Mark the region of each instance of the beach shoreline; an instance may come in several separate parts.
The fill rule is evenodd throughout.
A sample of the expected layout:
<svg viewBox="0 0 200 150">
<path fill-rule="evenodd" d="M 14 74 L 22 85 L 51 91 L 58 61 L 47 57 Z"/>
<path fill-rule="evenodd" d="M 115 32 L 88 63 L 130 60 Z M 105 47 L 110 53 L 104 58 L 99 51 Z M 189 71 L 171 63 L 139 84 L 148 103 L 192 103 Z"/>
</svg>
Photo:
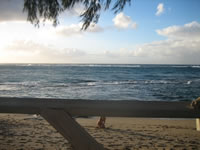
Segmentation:
<svg viewBox="0 0 200 150">
<path fill-rule="evenodd" d="M 111 117 L 107 117 L 105 129 L 100 129 L 96 128 L 96 124 L 98 117 L 90 117 L 88 118 L 76 118 L 76 121 L 82 125 L 99 143 L 103 144 L 105 148 L 112 150 L 116 149 L 119 150 L 146 149 L 200 149 L 200 132 L 196 131 L 195 123 L 195 119 L 176 119 L 142 118 Z M 0 114 L 0 149 L 4 149 L 8 150 L 13 149 L 28 149 L 32 150 L 37 149 L 71 149 L 71 145 L 46 121 L 40 116 L 29 115 L 21 114 Z"/>
</svg>

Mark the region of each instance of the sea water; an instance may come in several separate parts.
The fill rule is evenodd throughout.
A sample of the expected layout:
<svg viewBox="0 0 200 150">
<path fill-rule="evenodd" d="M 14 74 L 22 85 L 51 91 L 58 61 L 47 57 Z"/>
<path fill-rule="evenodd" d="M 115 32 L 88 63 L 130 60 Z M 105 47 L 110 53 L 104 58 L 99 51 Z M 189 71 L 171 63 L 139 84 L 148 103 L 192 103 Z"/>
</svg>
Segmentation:
<svg viewBox="0 0 200 150">
<path fill-rule="evenodd" d="M 147 100 L 170 101 L 193 100 L 200 96 L 200 65 L 126 65 L 94 64 L 0 64 L 0 97 L 21 97 L 44 98 L 80 99 L 101 100 Z"/>
</svg>

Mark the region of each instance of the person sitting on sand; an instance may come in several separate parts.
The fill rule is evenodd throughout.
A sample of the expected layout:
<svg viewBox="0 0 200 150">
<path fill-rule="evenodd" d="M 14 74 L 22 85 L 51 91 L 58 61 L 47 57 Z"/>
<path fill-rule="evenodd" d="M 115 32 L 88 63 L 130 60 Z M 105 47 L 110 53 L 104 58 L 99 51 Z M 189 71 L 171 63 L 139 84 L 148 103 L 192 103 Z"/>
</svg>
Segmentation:
<svg viewBox="0 0 200 150">
<path fill-rule="evenodd" d="M 105 128 L 105 124 L 106 118 L 107 117 L 101 116 L 97 123 L 97 127 L 100 128 Z"/>
</svg>

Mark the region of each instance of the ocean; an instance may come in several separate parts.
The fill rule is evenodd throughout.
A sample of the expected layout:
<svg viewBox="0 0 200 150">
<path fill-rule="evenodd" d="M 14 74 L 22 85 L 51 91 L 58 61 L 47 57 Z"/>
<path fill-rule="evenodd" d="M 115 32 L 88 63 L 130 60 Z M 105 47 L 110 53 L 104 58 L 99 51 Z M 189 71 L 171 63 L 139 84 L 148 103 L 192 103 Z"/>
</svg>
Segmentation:
<svg viewBox="0 0 200 150">
<path fill-rule="evenodd" d="M 43 98 L 74 99 L 107 100 L 142 100 L 149 101 L 153 100 L 162 101 L 174 101 L 193 100 L 200 96 L 200 65 L 135 65 L 129 64 L 125 65 L 97 64 L 0 64 L 0 97 L 22 97 Z"/>
</svg>

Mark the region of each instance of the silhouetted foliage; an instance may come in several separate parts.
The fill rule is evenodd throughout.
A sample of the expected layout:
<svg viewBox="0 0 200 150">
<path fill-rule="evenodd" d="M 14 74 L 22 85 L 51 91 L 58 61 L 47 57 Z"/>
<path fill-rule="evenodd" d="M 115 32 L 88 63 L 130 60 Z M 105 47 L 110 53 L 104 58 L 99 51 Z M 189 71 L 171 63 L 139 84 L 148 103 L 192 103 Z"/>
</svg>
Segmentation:
<svg viewBox="0 0 200 150">
<path fill-rule="evenodd" d="M 23 11 L 28 12 L 28 15 L 27 20 L 36 25 L 39 25 L 40 21 L 40 18 L 43 18 L 44 23 L 47 19 L 53 21 L 53 25 L 56 26 L 59 22 L 58 23 L 58 18 L 59 14 L 68 9 L 68 10 L 73 8 L 76 4 L 81 3 L 84 7 L 84 11 L 80 16 L 82 19 L 83 23 L 82 30 L 86 30 L 92 22 L 97 23 L 100 16 L 101 11 L 104 10 L 104 11 L 110 9 L 110 7 L 111 3 L 113 5 L 111 9 L 114 13 L 118 13 L 118 12 L 123 10 L 124 6 L 128 3 L 129 5 L 131 4 L 131 0 L 116 0 L 112 3 L 112 0 L 24 0 L 24 7 Z"/>
</svg>

